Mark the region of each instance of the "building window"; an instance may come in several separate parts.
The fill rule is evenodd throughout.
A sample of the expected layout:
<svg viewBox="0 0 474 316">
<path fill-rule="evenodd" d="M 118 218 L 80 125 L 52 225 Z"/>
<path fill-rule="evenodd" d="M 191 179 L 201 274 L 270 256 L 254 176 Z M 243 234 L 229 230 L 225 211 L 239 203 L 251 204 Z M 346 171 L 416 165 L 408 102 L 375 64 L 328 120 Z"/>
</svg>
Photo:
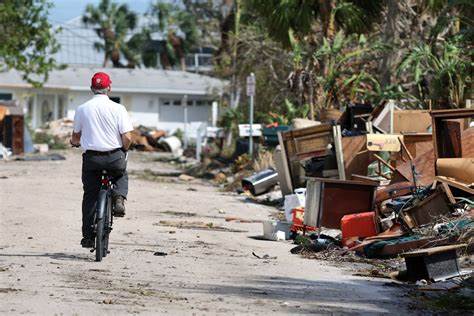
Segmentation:
<svg viewBox="0 0 474 316">
<path fill-rule="evenodd" d="M 188 100 L 187 102 L 187 106 L 193 106 L 194 102 L 193 100 Z"/>
<path fill-rule="evenodd" d="M 0 93 L 0 100 L 7 101 L 12 100 L 13 96 L 11 93 Z"/>
<path fill-rule="evenodd" d="M 173 105 L 177 106 L 181 106 L 182 102 L 181 100 L 174 100 L 173 103 Z"/>
<path fill-rule="evenodd" d="M 171 101 L 169 100 L 163 100 L 162 103 L 162 105 L 166 106 L 170 106 L 171 105 Z"/>
</svg>

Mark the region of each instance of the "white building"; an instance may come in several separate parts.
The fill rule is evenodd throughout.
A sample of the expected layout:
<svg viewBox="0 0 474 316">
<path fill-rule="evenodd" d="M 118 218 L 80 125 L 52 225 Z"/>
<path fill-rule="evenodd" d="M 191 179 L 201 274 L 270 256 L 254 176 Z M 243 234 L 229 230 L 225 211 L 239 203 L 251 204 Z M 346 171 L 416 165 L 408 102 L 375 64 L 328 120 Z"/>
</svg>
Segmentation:
<svg viewBox="0 0 474 316">
<path fill-rule="evenodd" d="M 192 135 L 195 128 L 202 123 L 210 123 L 212 114 L 212 102 L 219 102 L 223 95 L 226 83 L 218 79 L 202 75 L 187 72 L 150 69 L 133 69 L 115 68 L 105 69 L 85 67 L 70 67 L 64 70 L 56 70 L 50 73 L 48 81 L 40 88 L 35 88 L 24 81 L 19 73 L 13 70 L 5 72 L 0 72 L 0 99 L 7 100 L 11 99 L 18 100 L 25 105 L 25 112 L 33 128 L 39 127 L 48 121 L 64 117 L 73 118 L 77 107 L 93 96 L 90 90 L 90 81 L 93 74 L 99 71 L 104 71 L 110 75 L 112 82 L 112 89 L 111 98 L 124 105 L 127 109 L 135 126 L 142 125 L 172 131 L 178 128 L 184 129 L 185 116 L 187 111 L 188 129 Z"/>
</svg>

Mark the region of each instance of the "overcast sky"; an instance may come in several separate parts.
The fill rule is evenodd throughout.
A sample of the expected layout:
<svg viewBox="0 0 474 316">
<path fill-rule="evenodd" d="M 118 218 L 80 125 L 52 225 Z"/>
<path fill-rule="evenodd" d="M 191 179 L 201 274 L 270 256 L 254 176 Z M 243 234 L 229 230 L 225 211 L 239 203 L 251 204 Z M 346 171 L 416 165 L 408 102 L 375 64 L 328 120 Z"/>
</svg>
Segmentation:
<svg viewBox="0 0 474 316">
<path fill-rule="evenodd" d="M 54 7 L 50 11 L 50 20 L 53 24 L 65 22 L 75 17 L 82 15 L 84 11 L 87 4 L 91 3 L 97 5 L 101 0 L 52 0 Z M 151 0 L 114 0 L 115 2 L 122 3 L 127 3 L 130 9 L 138 13 L 144 13 L 147 9 Z"/>
</svg>

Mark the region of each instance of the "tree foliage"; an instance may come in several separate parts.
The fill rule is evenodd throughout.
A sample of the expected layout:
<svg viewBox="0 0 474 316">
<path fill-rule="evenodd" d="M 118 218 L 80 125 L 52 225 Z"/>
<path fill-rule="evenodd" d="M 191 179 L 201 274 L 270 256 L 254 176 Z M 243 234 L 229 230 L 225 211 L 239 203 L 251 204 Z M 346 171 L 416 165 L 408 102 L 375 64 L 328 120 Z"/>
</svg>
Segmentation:
<svg viewBox="0 0 474 316">
<path fill-rule="evenodd" d="M 110 60 L 115 67 L 123 67 L 120 61 L 120 52 L 124 55 L 129 64 L 128 66 L 133 68 L 137 64 L 136 54 L 129 50 L 127 42 L 128 32 L 135 28 L 137 20 L 136 14 L 130 10 L 126 4 L 118 4 L 109 0 L 102 0 L 96 7 L 92 4 L 88 4 L 82 19 L 85 24 L 94 27 L 97 34 L 103 41 L 94 43 L 96 50 L 104 52 L 104 60 L 103 65 L 105 68 Z"/>
<path fill-rule="evenodd" d="M 0 71 L 4 71 L 10 69 L 17 69 L 22 75 L 24 80 L 36 86 L 38 86 L 48 79 L 49 72 L 59 66 L 55 61 L 52 55 L 58 51 L 59 47 L 54 37 L 54 30 L 48 21 L 47 16 L 51 3 L 45 0 L 5 0 L 0 2 Z"/>
</svg>

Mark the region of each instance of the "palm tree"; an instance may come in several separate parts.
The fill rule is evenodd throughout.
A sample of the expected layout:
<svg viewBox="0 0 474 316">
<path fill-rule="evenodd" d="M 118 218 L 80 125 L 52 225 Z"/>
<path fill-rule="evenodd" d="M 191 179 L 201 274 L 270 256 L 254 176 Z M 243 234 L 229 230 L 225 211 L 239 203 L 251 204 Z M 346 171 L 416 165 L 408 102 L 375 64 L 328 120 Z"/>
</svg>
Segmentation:
<svg viewBox="0 0 474 316">
<path fill-rule="evenodd" d="M 469 53 L 469 49 L 465 49 L 454 42 L 443 42 L 438 49 L 439 53 L 434 51 L 433 47 L 427 44 L 421 44 L 412 49 L 405 57 L 399 67 L 399 73 L 408 70 L 411 74 L 418 91 L 417 96 L 422 103 L 427 99 L 433 100 L 436 106 L 444 108 L 455 107 L 460 107 L 465 97 L 466 92 L 472 79 L 472 62 Z"/>
<path fill-rule="evenodd" d="M 104 59 L 103 66 L 106 68 L 110 59 L 115 67 L 122 67 L 120 60 L 120 53 L 124 54 L 129 63 L 128 67 L 134 67 L 137 62 L 136 57 L 129 52 L 127 47 L 126 40 L 129 31 L 133 30 L 136 25 L 137 18 L 135 13 L 129 10 L 127 4 L 118 4 L 109 0 L 101 0 L 97 7 L 91 4 L 87 5 L 85 12 L 82 18 L 84 24 L 94 27 L 97 34 L 104 41 L 94 43 L 96 50 L 104 52 Z"/>
<path fill-rule="evenodd" d="M 348 33 L 363 33 L 368 31 L 379 19 L 384 6 L 384 2 L 380 0 L 369 1 L 347 0 L 323 0 L 313 1 L 305 0 L 299 1 L 277 0 L 269 0 L 265 1 L 255 0 L 247 0 L 247 6 L 257 12 L 270 34 L 288 48 L 292 48 L 292 36 L 299 40 L 308 35 L 308 39 L 316 44 L 315 35 L 317 30 L 321 30 L 323 37 L 332 40 L 339 29 L 343 29 Z"/>
<path fill-rule="evenodd" d="M 179 63 L 182 71 L 186 70 L 185 56 L 193 47 L 197 43 L 198 33 L 195 18 L 188 12 L 172 4 L 168 3 L 157 2 L 151 5 L 150 12 L 151 15 L 156 18 L 156 24 L 152 26 L 152 29 L 166 34 L 165 45 L 164 49 L 162 49 L 161 57 L 163 65 L 167 68 L 172 65 Z"/>
</svg>

